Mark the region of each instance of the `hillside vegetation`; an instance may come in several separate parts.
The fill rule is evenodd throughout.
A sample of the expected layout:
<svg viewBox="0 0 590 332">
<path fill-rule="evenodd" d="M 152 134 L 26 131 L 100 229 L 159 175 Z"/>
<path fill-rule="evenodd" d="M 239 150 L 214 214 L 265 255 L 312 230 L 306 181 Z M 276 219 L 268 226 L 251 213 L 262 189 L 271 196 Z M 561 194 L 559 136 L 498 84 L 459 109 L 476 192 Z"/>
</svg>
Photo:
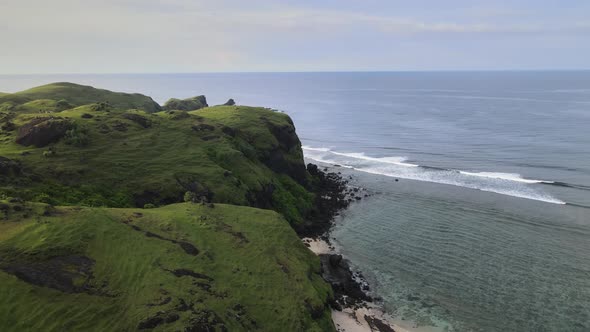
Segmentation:
<svg viewBox="0 0 590 332">
<path fill-rule="evenodd" d="M 13 94 L 0 95 L 0 208 L 3 218 L 0 222 L 0 331 L 44 330 L 49 331 L 108 330 L 217 331 L 252 330 L 271 331 L 334 330 L 327 304 L 332 297 L 331 289 L 319 276 L 319 260 L 303 246 L 293 229 L 310 222 L 306 216 L 318 215 L 313 188 L 318 181 L 306 171 L 299 141 L 292 120 L 285 114 L 262 108 L 239 106 L 206 107 L 195 110 L 163 109 L 150 98 L 139 94 L 117 93 L 69 83 L 55 83 Z"/>
</svg>

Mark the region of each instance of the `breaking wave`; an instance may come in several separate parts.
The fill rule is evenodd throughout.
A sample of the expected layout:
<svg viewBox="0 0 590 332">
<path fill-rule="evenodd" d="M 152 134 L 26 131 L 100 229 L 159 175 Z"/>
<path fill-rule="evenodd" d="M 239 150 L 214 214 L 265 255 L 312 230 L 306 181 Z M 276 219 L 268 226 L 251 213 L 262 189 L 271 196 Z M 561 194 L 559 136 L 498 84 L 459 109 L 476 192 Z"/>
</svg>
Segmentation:
<svg viewBox="0 0 590 332">
<path fill-rule="evenodd" d="M 563 183 L 550 181 L 524 178 L 519 174 L 495 172 L 473 172 L 419 165 L 408 162 L 406 157 L 372 157 L 362 153 L 344 153 L 325 148 L 303 146 L 305 156 L 316 161 L 340 166 L 368 173 L 427 182 L 451 185 L 516 197 L 540 201 L 556 204 L 566 204 L 566 203 L 542 191 L 536 184 L 561 185 Z"/>
</svg>

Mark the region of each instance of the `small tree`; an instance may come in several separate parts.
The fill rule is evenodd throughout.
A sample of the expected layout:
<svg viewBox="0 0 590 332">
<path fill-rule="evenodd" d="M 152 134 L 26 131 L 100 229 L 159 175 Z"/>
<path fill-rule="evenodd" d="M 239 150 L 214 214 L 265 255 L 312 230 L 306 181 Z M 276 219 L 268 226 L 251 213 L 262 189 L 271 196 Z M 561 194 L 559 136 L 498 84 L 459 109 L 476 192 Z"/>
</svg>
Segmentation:
<svg viewBox="0 0 590 332">
<path fill-rule="evenodd" d="M 187 202 L 195 203 L 198 201 L 198 197 L 197 196 L 194 192 L 188 191 L 184 193 L 184 201 Z"/>
</svg>

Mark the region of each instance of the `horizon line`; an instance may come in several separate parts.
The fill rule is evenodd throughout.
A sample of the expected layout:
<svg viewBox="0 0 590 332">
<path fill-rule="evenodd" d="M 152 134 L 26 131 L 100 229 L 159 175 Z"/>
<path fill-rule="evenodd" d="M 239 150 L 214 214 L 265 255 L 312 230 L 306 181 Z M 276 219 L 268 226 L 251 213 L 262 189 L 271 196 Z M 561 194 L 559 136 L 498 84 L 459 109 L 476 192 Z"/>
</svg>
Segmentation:
<svg viewBox="0 0 590 332">
<path fill-rule="evenodd" d="M 193 72 L 189 71 L 185 72 L 73 72 L 39 73 L 0 73 L 0 76 L 38 76 L 61 75 L 184 75 L 207 74 L 294 74 L 327 73 L 440 73 L 475 72 L 553 72 L 566 71 L 570 72 L 585 71 L 590 71 L 590 68 L 569 68 L 559 69 L 554 69 L 449 69 L 427 70 L 329 70 L 307 71 L 197 71 Z"/>
</svg>

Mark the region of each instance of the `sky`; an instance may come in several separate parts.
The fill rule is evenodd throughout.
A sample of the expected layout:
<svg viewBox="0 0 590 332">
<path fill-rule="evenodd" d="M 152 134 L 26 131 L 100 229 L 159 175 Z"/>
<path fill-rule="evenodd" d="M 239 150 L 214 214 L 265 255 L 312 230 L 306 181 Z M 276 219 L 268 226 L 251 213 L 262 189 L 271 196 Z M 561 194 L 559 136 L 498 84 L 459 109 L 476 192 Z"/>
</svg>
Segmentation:
<svg viewBox="0 0 590 332">
<path fill-rule="evenodd" d="M 252 0 L 91 0 L 0 0 L 0 74 L 87 73 L 150 73 L 340 71 L 485 70 L 590 69 L 590 0 L 564 0 L 560 1 L 528 0 L 498 1 L 486 0 L 420 0 L 408 1 L 386 0 L 299 0 L 288 1 Z"/>
</svg>

